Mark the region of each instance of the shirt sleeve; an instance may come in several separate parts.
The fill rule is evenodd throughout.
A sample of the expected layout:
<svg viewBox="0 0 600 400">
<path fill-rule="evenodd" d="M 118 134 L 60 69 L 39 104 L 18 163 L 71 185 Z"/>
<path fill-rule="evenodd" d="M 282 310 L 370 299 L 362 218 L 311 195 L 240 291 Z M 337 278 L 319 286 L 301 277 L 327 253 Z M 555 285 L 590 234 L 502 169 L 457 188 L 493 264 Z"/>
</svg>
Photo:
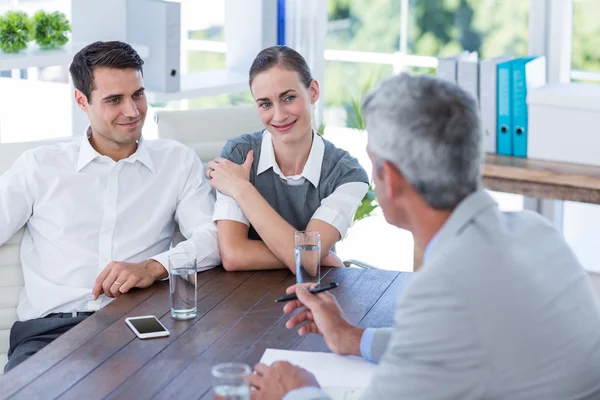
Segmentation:
<svg viewBox="0 0 600 400">
<path fill-rule="evenodd" d="M 33 210 L 35 196 L 33 192 L 31 181 L 28 170 L 28 165 L 34 162 L 30 152 L 24 152 L 17 160 L 4 174 L 0 175 L 0 245 L 2 245 L 27 223 L 32 214 Z"/>
<path fill-rule="evenodd" d="M 345 235 L 347 230 L 351 225 L 353 221 L 355 213 L 357 209 L 368 190 L 368 184 L 361 182 L 352 182 L 343 184 L 338 187 L 327 197 L 322 200 L 320 206 L 313 215 L 311 219 L 319 219 L 335 227 L 339 232 L 342 239 Z"/>
<path fill-rule="evenodd" d="M 374 361 L 371 354 L 371 350 L 376 330 L 374 327 L 365 329 L 361 338 L 360 345 L 360 351 L 363 358 L 371 362 L 375 362 Z"/>
<path fill-rule="evenodd" d="M 198 271 L 209 269 L 220 264 L 221 260 L 218 247 L 217 227 L 212 220 L 215 197 L 213 192 L 204 175 L 204 170 L 202 162 L 190 148 L 188 154 L 182 158 L 184 163 L 182 175 L 186 177 L 178 200 L 178 204 L 175 213 L 175 219 L 182 234 L 187 240 L 181 242 L 171 249 L 152 258 L 160 263 L 168 270 L 168 258 L 170 254 L 186 252 L 196 253 Z"/>
<path fill-rule="evenodd" d="M 330 400 L 330 398 L 322 389 L 315 387 L 306 387 L 304 388 L 296 389 L 291 391 L 284 396 L 282 400 Z"/>
<path fill-rule="evenodd" d="M 250 227 L 250 223 L 243 211 L 239 205 L 234 199 L 219 192 L 217 192 L 215 207 L 213 217 L 213 221 L 226 220 L 230 220 L 240 222 Z M 241 165 L 245 160 L 250 147 L 247 141 L 242 139 L 247 135 L 242 135 L 240 137 L 228 140 L 222 150 L 221 157 Z"/>
<path fill-rule="evenodd" d="M 213 221 L 226 220 L 236 221 L 244 224 L 250 227 L 250 223 L 245 215 L 242 209 L 239 205 L 234 199 L 219 192 L 217 192 L 215 207 L 213 215 Z"/>
</svg>

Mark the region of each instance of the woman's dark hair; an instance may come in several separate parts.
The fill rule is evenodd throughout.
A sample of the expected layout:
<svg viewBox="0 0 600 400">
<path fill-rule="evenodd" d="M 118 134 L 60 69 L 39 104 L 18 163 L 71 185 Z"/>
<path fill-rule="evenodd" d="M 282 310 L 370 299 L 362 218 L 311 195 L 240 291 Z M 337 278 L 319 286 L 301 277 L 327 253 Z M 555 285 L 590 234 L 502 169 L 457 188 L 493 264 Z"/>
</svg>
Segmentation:
<svg viewBox="0 0 600 400">
<path fill-rule="evenodd" d="M 286 46 L 281 45 L 267 48 L 261 51 L 256 57 L 253 62 L 249 72 L 249 85 L 251 86 L 254 79 L 258 74 L 266 71 L 276 66 L 280 66 L 285 69 L 297 72 L 300 76 L 302 82 L 308 89 L 313 79 L 312 74 L 306 61 L 300 53 Z"/>
<path fill-rule="evenodd" d="M 75 55 L 69 69 L 75 88 L 79 89 L 86 97 L 91 104 L 91 93 L 95 88 L 93 72 L 97 68 L 126 69 L 134 69 L 143 73 L 142 67 L 144 62 L 133 48 L 129 44 L 118 41 L 113 41 L 105 42 L 97 41 L 85 47 Z"/>
</svg>

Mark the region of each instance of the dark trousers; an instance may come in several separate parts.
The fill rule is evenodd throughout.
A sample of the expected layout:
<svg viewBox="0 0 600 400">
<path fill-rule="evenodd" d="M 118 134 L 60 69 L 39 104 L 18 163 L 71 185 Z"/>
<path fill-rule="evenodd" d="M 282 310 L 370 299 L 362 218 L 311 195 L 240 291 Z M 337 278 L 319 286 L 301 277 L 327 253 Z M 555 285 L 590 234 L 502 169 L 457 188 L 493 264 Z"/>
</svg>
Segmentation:
<svg viewBox="0 0 600 400">
<path fill-rule="evenodd" d="M 8 354 L 8 362 L 3 370 L 6 373 L 36 353 L 51 342 L 91 315 L 93 313 L 89 313 L 78 313 L 78 316 L 73 317 L 71 313 L 58 313 L 50 314 L 43 318 L 15 322 L 11 329 L 10 336 L 10 346 Z"/>
</svg>

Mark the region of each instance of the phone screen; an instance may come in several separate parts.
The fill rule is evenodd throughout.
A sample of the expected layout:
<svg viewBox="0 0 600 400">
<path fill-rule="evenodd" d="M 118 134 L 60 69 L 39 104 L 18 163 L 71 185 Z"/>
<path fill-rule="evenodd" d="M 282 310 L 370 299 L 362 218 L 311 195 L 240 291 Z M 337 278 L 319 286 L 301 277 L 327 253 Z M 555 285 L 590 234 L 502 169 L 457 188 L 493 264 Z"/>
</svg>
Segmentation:
<svg viewBox="0 0 600 400">
<path fill-rule="evenodd" d="M 129 321 L 140 334 L 143 334 L 159 332 L 165 332 L 165 330 L 156 318 L 152 317 L 147 318 L 131 319 Z"/>
</svg>

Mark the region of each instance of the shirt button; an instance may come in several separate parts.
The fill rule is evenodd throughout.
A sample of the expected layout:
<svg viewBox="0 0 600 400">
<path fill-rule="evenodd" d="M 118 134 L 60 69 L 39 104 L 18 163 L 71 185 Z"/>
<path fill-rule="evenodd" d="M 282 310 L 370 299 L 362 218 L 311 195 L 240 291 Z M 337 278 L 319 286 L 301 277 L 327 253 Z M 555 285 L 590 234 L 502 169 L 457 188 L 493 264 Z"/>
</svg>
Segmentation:
<svg viewBox="0 0 600 400">
<path fill-rule="evenodd" d="M 103 232 L 108 233 L 112 232 L 111 231 L 110 229 L 107 229 Z"/>
</svg>

